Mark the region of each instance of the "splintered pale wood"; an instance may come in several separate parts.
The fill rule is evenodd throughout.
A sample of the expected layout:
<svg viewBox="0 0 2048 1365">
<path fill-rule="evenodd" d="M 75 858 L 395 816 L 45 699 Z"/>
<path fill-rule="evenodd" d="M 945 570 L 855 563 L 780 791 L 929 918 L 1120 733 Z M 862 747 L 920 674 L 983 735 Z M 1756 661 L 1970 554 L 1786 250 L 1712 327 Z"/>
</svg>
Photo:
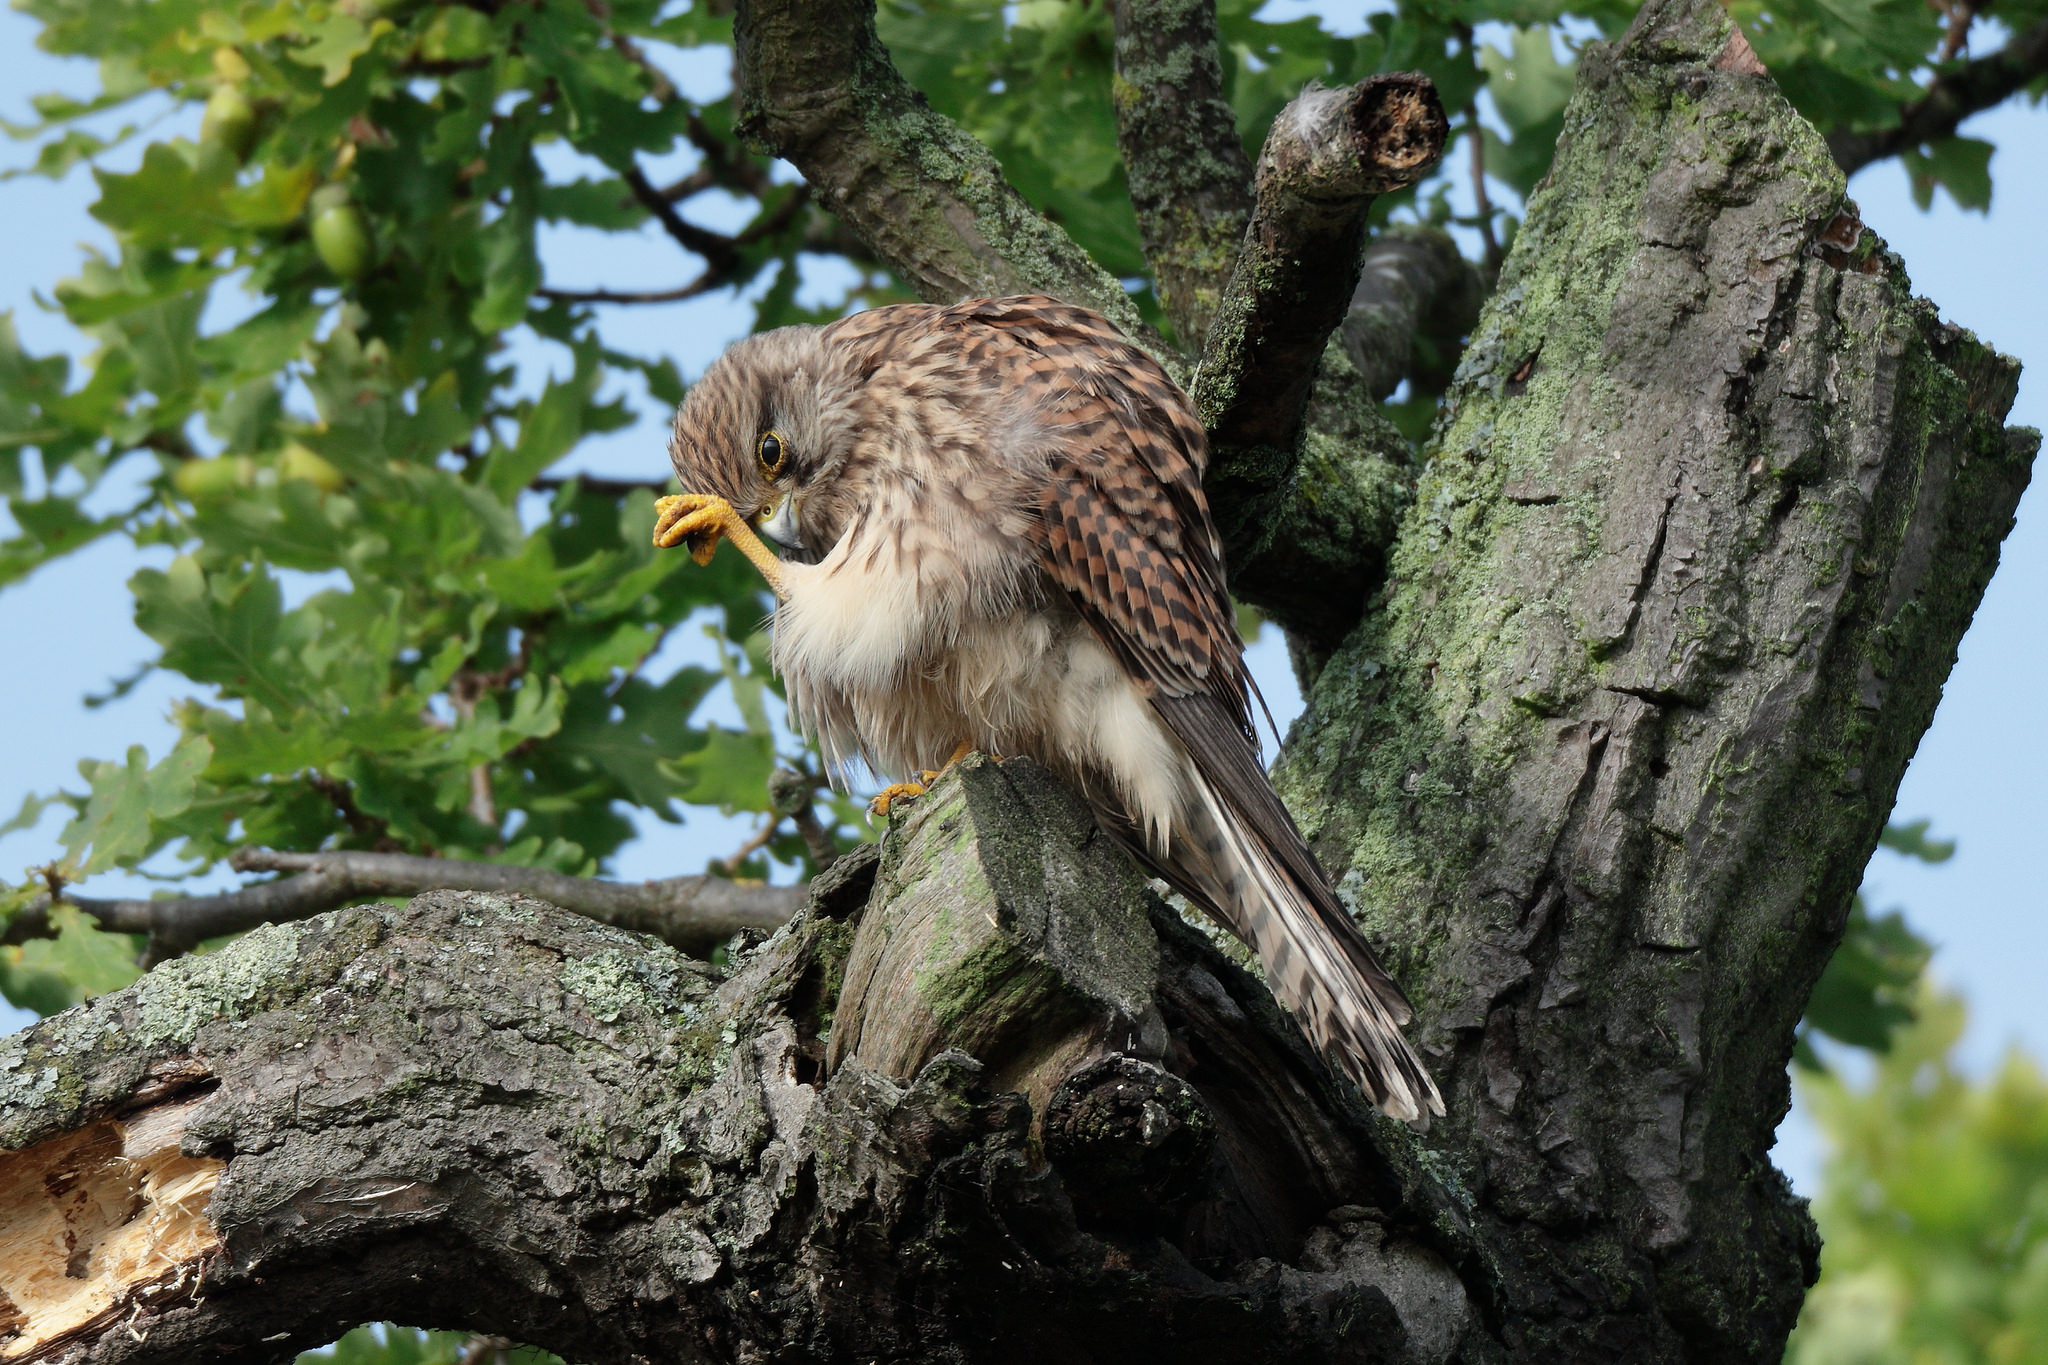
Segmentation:
<svg viewBox="0 0 2048 1365">
<path fill-rule="evenodd" d="M 0 1362 L 24 1361 L 45 1355 L 67 1340 L 96 1336 L 124 1316 L 197 1291 L 203 1261 L 221 1246 L 206 1209 L 224 1163 L 182 1154 L 178 1147 L 188 1119 L 202 1099 L 184 1103 L 155 1106 L 120 1120 L 102 1121 L 17 1152 L 0 1154 Z"/>
</svg>

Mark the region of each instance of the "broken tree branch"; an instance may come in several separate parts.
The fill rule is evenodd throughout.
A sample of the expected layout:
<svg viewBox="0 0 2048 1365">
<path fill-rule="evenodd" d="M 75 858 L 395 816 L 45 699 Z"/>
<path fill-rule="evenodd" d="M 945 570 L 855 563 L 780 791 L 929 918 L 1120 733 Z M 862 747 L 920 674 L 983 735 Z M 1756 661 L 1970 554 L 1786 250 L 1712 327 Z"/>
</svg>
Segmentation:
<svg viewBox="0 0 2048 1365">
<path fill-rule="evenodd" d="M 821 1360 L 1123 1361 L 1164 1340 L 1185 1365 L 1350 1358 L 1362 1340 L 1385 1365 L 1445 1365 L 1448 1350 L 1486 1328 L 1442 1245 L 1459 1241 L 1452 1199 L 1408 1161 L 1413 1136 L 1370 1117 L 1323 1069 L 1262 987 L 1171 914 L 1079 800 L 1030 763 L 968 760 L 892 824 L 890 853 L 868 848 L 842 860 L 789 931 L 738 953 L 724 975 L 659 944 L 523 899 L 444 891 L 271 929 L 172 965 L 0 1042 L 0 1361 L 100 1365 L 285 1360 L 369 1318 L 427 1322 L 525 1341 L 591 1364 L 768 1358 L 801 1341 Z"/>
<path fill-rule="evenodd" d="M 1117 0 L 1114 6 L 1117 137 L 1143 246 L 1165 311 L 1189 354 L 1199 355 L 1251 214 L 1253 173 L 1223 91 L 1214 0 Z"/>
<path fill-rule="evenodd" d="M 1368 211 L 1376 196 L 1416 182 L 1441 156 L 1448 125 L 1431 81 L 1416 73 L 1377 75 L 1343 90 L 1310 89 L 1283 110 L 1269 134 L 1258 163 L 1256 207 L 1193 384 L 1192 395 L 1211 437 L 1211 455 L 1204 481 L 1233 570 L 1233 586 L 1255 603 L 1267 586 L 1255 561 L 1274 536 L 1278 511 L 1293 486 L 1304 419 L 1326 343 L 1343 318 L 1357 280 Z"/>
<path fill-rule="evenodd" d="M 532 895 L 606 924 L 652 935 L 687 951 L 705 951 L 743 929 L 771 930 L 785 921 L 804 900 L 805 886 L 745 885 L 704 874 L 630 884 L 573 876 L 546 869 L 354 850 L 309 853 L 244 848 L 233 857 L 235 870 L 287 872 L 297 875 L 220 894 L 159 899 L 95 899 L 64 892 L 62 900 L 86 912 L 106 931 L 147 935 L 154 958 L 177 955 L 206 940 L 268 924 L 299 920 L 361 900 L 443 889 Z M 55 932 L 48 919 L 53 900 L 43 895 L 14 918 L 0 942 L 17 943 Z"/>
</svg>

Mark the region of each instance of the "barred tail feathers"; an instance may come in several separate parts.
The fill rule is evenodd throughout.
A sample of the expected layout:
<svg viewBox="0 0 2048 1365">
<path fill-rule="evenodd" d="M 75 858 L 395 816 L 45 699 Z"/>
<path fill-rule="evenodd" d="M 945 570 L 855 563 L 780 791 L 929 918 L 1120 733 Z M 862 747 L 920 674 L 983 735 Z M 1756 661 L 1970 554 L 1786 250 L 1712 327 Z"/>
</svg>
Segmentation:
<svg viewBox="0 0 2048 1365">
<path fill-rule="evenodd" d="M 1201 808 L 1188 834 L 1201 845 L 1217 883 L 1210 896 L 1227 920 L 1226 927 L 1253 947 L 1279 1000 L 1300 1020 L 1312 1042 L 1387 1115 L 1409 1122 L 1426 1122 L 1425 1114 L 1444 1115 L 1443 1101 L 1432 1077 L 1399 1029 L 1410 1017 L 1408 1004 L 1355 929 L 1348 935 L 1332 924 L 1276 856 L 1233 819 L 1209 783 L 1191 771 L 1191 785 L 1199 792 Z"/>
</svg>

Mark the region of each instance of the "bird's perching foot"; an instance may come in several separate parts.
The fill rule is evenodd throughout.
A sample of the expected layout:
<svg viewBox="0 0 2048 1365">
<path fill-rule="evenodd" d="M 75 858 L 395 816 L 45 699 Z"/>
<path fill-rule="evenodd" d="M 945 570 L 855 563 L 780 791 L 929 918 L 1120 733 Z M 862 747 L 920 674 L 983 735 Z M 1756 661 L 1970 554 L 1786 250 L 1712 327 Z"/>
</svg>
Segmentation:
<svg viewBox="0 0 2048 1365">
<path fill-rule="evenodd" d="M 939 769 L 921 769 L 918 781 L 896 783 L 886 787 L 871 800 L 868 807 L 869 820 L 887 816 L 893 803 L 921 797 L 944 773 L 958 764 L 973 751 L 972 741 L 963 739 Z"/>
<path fill-rule="evenodd" d="M 787 600 L 782 564 L 724 498 L 705 494 L 679 494 L 656 500 L 657 522 L 652 541 L 660 548 L 687 547 L 696 564 L 707 566 L 721 537 L 730 540 L 754 565 L 780 600 Z"/>
<path fill-rule="evenodd" d="M 926 793 L 927 786 L 920 782 L 905 782 L 891 784 L 880 791 L 868 804 L 868 816 L 871 824 L 876 818 L 886 818 L 895 803 L 920 797 Z"/>
</svg>

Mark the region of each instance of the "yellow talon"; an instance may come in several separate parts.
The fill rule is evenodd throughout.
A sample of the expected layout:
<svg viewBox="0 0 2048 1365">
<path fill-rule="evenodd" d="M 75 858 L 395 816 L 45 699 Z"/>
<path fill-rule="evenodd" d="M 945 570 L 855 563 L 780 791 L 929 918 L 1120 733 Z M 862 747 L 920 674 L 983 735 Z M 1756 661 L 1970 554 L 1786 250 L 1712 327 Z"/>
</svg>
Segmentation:
<svg viewBox="0 0 2048 1365">
<path fill-rule="evenodd" d="M 886 818 L 895 802 L 912 799 L 924 795 L 927 789 L 923 784 L 915 782 L 891 784 L 880 791 L 868 804 L 869 818 Z"/>
<path fill-rule="evenodd" d="M 729 539 L 752 562 L 780 599 L 787 600 L 782 563 L 754 533 L 726 500 L 715 495 L 681 493 L 656 500 L 657 522 L 652 541 L 660 549 L 685 545 L 697 565 L 708 565 L 721 538 Z"/>
</svg>

